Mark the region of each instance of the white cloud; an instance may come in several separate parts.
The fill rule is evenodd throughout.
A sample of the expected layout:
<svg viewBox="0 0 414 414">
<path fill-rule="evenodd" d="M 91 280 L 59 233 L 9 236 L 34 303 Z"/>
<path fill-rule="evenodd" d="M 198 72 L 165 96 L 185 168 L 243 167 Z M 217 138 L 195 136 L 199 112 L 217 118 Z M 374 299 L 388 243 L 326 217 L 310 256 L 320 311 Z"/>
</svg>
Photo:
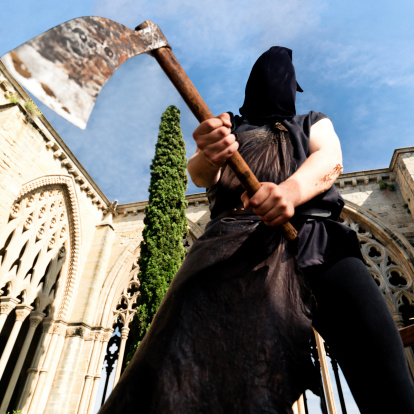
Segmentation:
<svg viewBox="0 0 414 414">
<path fill-rule="evenodd" d="M 379 42 L 374 38 L 366 38 L 363 34 L 364 23 L 361 19 L 356 22 L 356 30 L 360 35 L 344 36 L 343 27 L 338 31 L 338 17 L 327 16 L 336 9 L 324 0 L 310 1 L 297 0 L 288 2 L 268 0 L 254 3 L 246 1 L 218 1 L 212 0 L 196 2 L 187 0 L 143 1 L 122 0 L 115 3 L 103 0 L 96 6 L 96 14 L 118 21 L 132 28 L 146 19 L 158 24 L 173 47 L 173 51 L 214 114 L 228 110 L 237 111 L 243 100 L 245 83 L 252 65 L 258 56 L 271 45 L 277 44 L 291 47 L 294 51 L 294 61 L 300 78 L 306 85 L 304 94 L 299 97 L 298 112 L 327 107 L 328 116 L 333 110 L 339 118 L 342 112 L 347 114 L 355 127 L 337 131 L 346 140 L 351 140 L 355 134 L 363 135 L 363 143 L 371 144 L 373 139 L 382 144 L 384 140 L 383 126 L 372 126 L 373 113 L 385 109 L 378 107 L 374 108 L 371 101 L 359 100 L 362 91 L 413 84 L 414 76 L 411 69 L 414 58 L 405 56 L 404 40 L 395 45 L 395 39 Z M 183 130 L 186 137 L 188 153 L 190 156 L 194 147 L 191 137 L 193 117 L 181 106 L 183 114 Z M 150 79 L 135 90 L 146 96 L 161 87 L 159 82 L 161 78 Z M 333 108 L 330 101 L 333 86 L 338 99 L 344 100 Z M 360 90 L 348 102 L 344 102 L 353 87 Z M 153 106 L 153 117 L 161 113 L 163 109 Z M 344 145 L 354 151 L 355 145 Z M 385 98 L 376 100 L 382 103 L 386 102 Z M 353 153 L 352 160 L 359 159 Z M 140 125 L 144 132 L 147 127 Z M 155 134 L 153 130 L 147 134 Z"/>
<path fill-rule="evenodd" d="M 380 88 L 384 86 L 397 87 L 414 87 L 414 57 L 411 53 L 407 53 L 409 49 L 403 42 L 396 44 L 392 41 L 385 42 L 367 41 L 362 39 L 354 43 L 341 43 L 335 40 L 326 40 L 321 42 L 318 46 L 319 51 L 318 56 L 323 59 L 314 59 L 308 69 L 321 75 L 325 80 L 334 81 L 341 83 L 346 82 L 347 87 L 356 87 L 363 85 L 376 88 Z"/>
<path fill-rule="evenodd" d="M 101 15 L 133 28 L 146 19 L 158 24 L 173 47 L 173 51 L 214 114 L 228 110 L 237 111 L 243 100 L 245 83 L 252 65 L 258 56 L 271 45 L 278 44 L 293 48 L 299 82 L 306 92 L 298 98 L 298 113 L 312 109 L 324 111 L 334 119 L 338 134 L 345 143 L 344 147 L 354 151 L 362 146 L 375 142 L 375 146 L 382 154 L 389 154 L 396 145 L 389 137 L 395 136 L 395 119 L 399 119 L 400 141 L 408 146 L 411 132 L 410 119 L 413 102 L 411 90 L 414 84 L 414 57 L 411 53 L 413 26 L 409 17 L 408 0 L 391 6 L 384 2 L 375 3 L 375 18 L 371 18 L 374 5 L 355 1 L 346 4 L 321 0 L 266 0 L 259 2 L 224 0 L 191 1 L 187 0 L 95 0 L 93 11 L 91 2 L 76 0 L 68 18 L 48 7 L 49 15 L 42 14 L 42 25 L 32 30 L 37 33 L 81 13 L 89 6 L 91 15 Z M 149 180 L 148 167 L 153 155 L 160 117 L 167 105 L 176 104 L 181 109 L 183 132 L 186 138 L 187 152 L 190 156 L 195 148 L 190 134 L 197 123 L 162 72 L 150 57 L 142 56 L 125 63 L 103 89 L 87 130 L 82 133 L 48 112 L 47 116 L 91 175 L 110 199 L 118 198 L 122 202 L 146 199 Z M 36 19 L 20 21 L 22 15 L 17 12 L 17 6 L 10 2 L 9 6 L 14 8 L 16 20 L 7 25 L 7 38 L 15 38 L 25 28 L 40 21 Z M 382 162 L 373 155 L 372 168 L 384 167 Z M 350 152 L 345 158 L 358 160 L 358 155 Z M 363 170 L 362 155 L 360 165 L 355 160 L 355 169 Z"/>
<path fill-rule="evenodd" d="M 194 62 L 204 58 L 206 66 L 212 64 L 216 66 L 218 62 L 212 62 L 205 58 L 210 56 L 227 61 L 233 60 L 235 55 L 239 59 L 252 53 L 257 57 L 257 53 L 274 44 L 283 44 L 306 33 L 319 22 L 319 15 L 325 4 L 322 0 L 310 2 L 295 0 L 287 2 L 279 0 L 266 0 L 259 3 L 245 0 L 233 1 L 223 1 L 211 0 L 195 2 L 190 0 L 141 1 L 125 0 L 115 3 L 109 0 L 99 1 L 96 10 L 98 14 L 115 19 L 131 28 L 141 22 L 137 20 L 152 20 L 159 25 L 166 35 L 168 40 L 179 53 L 183 50 L 188 62 Z"/>
</svg>

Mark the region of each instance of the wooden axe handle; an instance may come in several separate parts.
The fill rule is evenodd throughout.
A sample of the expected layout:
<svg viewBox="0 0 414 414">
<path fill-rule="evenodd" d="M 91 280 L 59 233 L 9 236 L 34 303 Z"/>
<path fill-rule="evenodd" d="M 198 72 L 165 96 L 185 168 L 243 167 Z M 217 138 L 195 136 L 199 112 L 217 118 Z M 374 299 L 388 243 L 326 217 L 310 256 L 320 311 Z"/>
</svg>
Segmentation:
<svg viewBox="0 0 414 414">
<path fill-rule="evenodd" d="M 156 59 L 161 67 L 167 75 L 199 122 L 209 119 L 214 117 L 204 101 L 192 83 L 175 57 L 170 48 L 166 47 L 162 47 L 151 52 L 152 56 Z M 237 150 L 227 162 L 234 172 L 248 193 L 250 197 L 260 188 L 260 183 Z M 297 233 L 295 228 L 288 221 L 281 226 L 286 240 L 292 241 L 297 238 Z M 137 27 L 138 30 L 144 28 L 148 22 Z"/>
</svg>

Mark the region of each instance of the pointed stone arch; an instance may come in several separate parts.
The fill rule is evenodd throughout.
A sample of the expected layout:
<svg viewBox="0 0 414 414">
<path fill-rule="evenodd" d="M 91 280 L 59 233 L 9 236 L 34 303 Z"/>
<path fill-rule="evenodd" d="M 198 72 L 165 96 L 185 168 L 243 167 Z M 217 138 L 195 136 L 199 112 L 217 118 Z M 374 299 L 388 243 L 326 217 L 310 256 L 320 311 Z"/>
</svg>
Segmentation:
<svg viewBox="0 0 414 414">
<path fill-rule="evenodd" d="M 60 303 L 54 314 L 54 319 L 59 320 L 63 320 L 66 318 L 74 290 L 77 283 L 77 278 L 79 262 L 79 257 L 81 245 L 81 226 L 78 202 L 73 177 L 66 175 L 48 175 L 31 181 L 24 185 L 18 196 L 16 201 L 21 200 L 30 194 L 39 192 L 43 189 L 52 188 L 59 188 L 62 192 L 65 201 L 67 212 L 67 217 L 69 226 L 69 250 L 66 275 L 66 279 L 63 286 L 59 289 L 61 293 L 59 300 Z"/>
<path fill-rule="evenodd" d="M 104 390 L 108 385 L 108 373 L 101 378 L 101 372 L 103 372 L 104 359 L 111 356 L 111 351 L 108 348 L 110 338 L 115 341 L 116 355 L 112 355 L 114 357 L 110 367 L 112 370 L 115 360 L 123 360 L 124 351 L 129 332 L 129 325 L 134 315 L 137 302 L 139 295 L 139 287 L 140 283 L 138 277 L 139 270 L 138 263 L 140 255 L 140 243 L 142 239 L 141 234 L 128 244 L 109 272 L 102 287 L 98 302 L 99 306 L 97 313 L 98 318 L 95 322 L 109 333 L 109 338 L 105 341 L 105 345 L 102 349 L 103 352 L 102 357 L 95 369 L 99 375 L 94 382 L 103 381 L 105 384 Z M 102 396 L 97 398 L 97 385 L 88 397 L 89 403 L 96 406 L 101 400 Z M 119 378 L 122 364 L 117 363 L 116 368 L 114 386 Z"/>
<path fill-rule="evenodd" d="M 394 227 L 385 222 L 375 214 L 355 204 L 348 202 L 341 215 L 341 221 L 346 225 L 352 228 L 357 233 L 361 246 L 361 250 L 368 269 L 383 295 L 398 327 L 401 328 L 412 323 L 409 319 L 410 314 L 414 317 L 414 249 L 404 236 Z M 412 348 L 406 348 L 406 354 L 411 371 L 414 376 L 414 354 Z"/>
<path fill-rule="evenodd" d="M 138 263 L 140 250 L 139 246 L 142 240 L 141 234 L 128 244 L 121 255 L 112 267 L 107 276 L 98 302 L 102 308 L 97 313 L 100 317 L 99 322 L 97 319 L 96 323 L 106 328 L 111 326 L 114 320 L 117 306 L 123 291 L 130 283 L 133 278 L 129 273 L 134 271 L 139 272 L 137 264 L 134 268 L 134 262 Z M 191 247 L 195 240 L 199 238 L 203 233 L 203 229 L 190 219 L 187 218 L 188 222 L 188 228 L 189 232 L 183 243 L 188 242 L 187 249 Z"/>
<path fill-rule="evenodd" d="M 73 179 L 69 176 L 54 175 L 42 177 L 25 184 L 11 207 L 7 224 L 0 230 L 0 278 L 1 296 L 0 301 L 11 305 L 10 310 L 15 316 L 14 321 L 6 316 L 3 320 L 9 322 L 10 334 L 0 360 L 0 376 L 4 373 L 2 386 L 8 387 L 1 404 L 0 411 L 6 410 L 9 404 L 17 404 L 17 398 L 23 390 L 23 385 L 28 381 L 26 369 L 22 370 L 25 363 L 32 360 L 37 353 L 37 348 L 45 342 L 38 339 L 31 343 L 38 326 L 42 329 L 42 322 L 44 318 L 64 321 L 76 281 L 80 243 L 80 233 L 79 212 Z M 13 348 L 18 345 L 20 350 L 16 356 L 9 360 Z M 17 384 L 21 384 L 18 395 L 13 392 Z M 23 323 L 29 315 L 30 325 Z M 37 370 L 37 361 L 33 362 L 33 369 Z"/>
<path fill-rule="evenodd" d="M 114 312 L 124 289 L 127 287 L 131 279 L 130 274 L 131 269 L 134 267 L 134 263 L 139 259 L 140 248 L 139 248 L 142 237 L 141 235 L 134 239 L 127 245 L 122 253 L 109 271 L 102 288 L 98 302 L 100 307 L 97 313 L 98 318 L 94 323 L 107 328 L 111 327 L 114 319 Z"/>
<path fill-rule="evenodd" d="M 138 277 L 139 271 L 138 263 L 140 256 L 140 244 L 142 240 L 142 234 L 130 242 L 109 272 L 107 276 L 98 302 L 102 308 L 96 313 L 100 316 L 100 320 L 96 322 L 107 329 L 115 327 L 120 331 L 118 333 L 114 332 L 112 336 L 119 335 L 116 344 L 118 348 L 115 352 L 117 352 L 116 359 L 122 361 L 126 350 L 125 346 L 129 335 L 129 325 L 132 320 L 135 313 L 139 295 L 139 290 L 140 282 Z M 203 233 L 203 229 L 187 217 L 188 221 L 188 235 L 184 238 L 183 243 L 187 250 L 191 247 L 195 240 L 199 238 Z M 117 364 L 115 374 L 113 387 L 117 382 L 120 375 L 122 364 Z M 97 397 L 92 394 L 93 401 Z M 107 353 L 106 357 L 112 357 Z"/>
</svg>

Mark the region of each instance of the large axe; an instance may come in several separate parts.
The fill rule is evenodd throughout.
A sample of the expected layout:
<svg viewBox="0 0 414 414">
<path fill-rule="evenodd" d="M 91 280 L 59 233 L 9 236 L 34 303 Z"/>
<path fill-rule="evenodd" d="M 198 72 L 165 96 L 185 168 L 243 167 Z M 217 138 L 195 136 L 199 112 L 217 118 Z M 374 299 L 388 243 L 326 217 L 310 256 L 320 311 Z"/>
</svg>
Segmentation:
<svg viewBox="0 0 414 414">
<path fill-rule="evenodd" d="M 171 48 L 159 27 L 151 22 L 147 21 L 138 26 L 135 31 L 111 20 L 99 17 L 81 17 L 66 22 L 51 29 L 4 55 L 1 59 L 6 67 L 19 83 L 46 105 L 67 120 L 80 128 L 85 129 L 97 97 L 104 85 L 119 66 L 129 58 L 147 52 L 156 59 L 199 122 L 214 117 L 173 54 Z M 227 162 L 251 197 L 261 187 L 259 182 L 238 152 L 237 151 Z M 282 225 L 283 233 L 288 240 L 295 240 L 297 236 L 295 228 L 288 222 Z"/>
</svg>

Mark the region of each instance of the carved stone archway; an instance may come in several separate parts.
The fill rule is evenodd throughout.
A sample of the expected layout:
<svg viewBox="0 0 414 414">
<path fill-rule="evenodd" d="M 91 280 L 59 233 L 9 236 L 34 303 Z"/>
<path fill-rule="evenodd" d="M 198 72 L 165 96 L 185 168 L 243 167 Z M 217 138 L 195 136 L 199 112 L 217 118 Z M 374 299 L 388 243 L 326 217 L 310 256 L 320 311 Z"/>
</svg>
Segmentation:
<svg viewBox="0 0 414 414">
<path fill-rule="evenodd" d="M 80 239 L 78 208 L 73 179 L 67 176 L 46 176 L 27 183 L 22 189 L 11 208 L 7 224 L 0 230 L 0 316 L 1 328 L 6 321 L 13 325 L 0 360 L 0 371 L 8 370 L 7 386 L 7 390 L 1 403 L 0 412 L 6 412 L 18 380 L 21 388 L 19 399 L 22 405 L 28 395 L 29 390 L 35 383 L 44 351 L 39 353 L 36 349 L 48 342 L 47 333 L 37 335 L 36 345 L 31 342 L 38 328 L 48 329 L 51 320 L 65 319 L 76 279 Z M 20 350 L 16 360 L 10 361 L 9 357 L 17 343 Z M 29 375 L 22 371 L 22 367 L 30 361 Z M 25 320 L 29 316 L 30 324 L 21 330 Z M 9 317 L 15 316 L 14 324 Z M 42 323 L 46 316 L 47 324 Z M 12 404 L 18 404 L 16 399 Z M 14 366 L 10 371 L 12 362 Z"/>
<path fill-rule="evenodd" d="M 409 316 L 414 316 L 414 249 L 402 234 L 394 227 L 386 223 L 373 213 L 352 203 L 347 203 L 341 215 L 342 222 L 356 231 L 361 245 L 361 249 L 369 271 L 383 294 L 396 323 L 399 329 L 413 323 Z M 406 353 L 412 374 L 414 375 L 414 354 L 412 348 L 406 348 Z"/>
</svg>

